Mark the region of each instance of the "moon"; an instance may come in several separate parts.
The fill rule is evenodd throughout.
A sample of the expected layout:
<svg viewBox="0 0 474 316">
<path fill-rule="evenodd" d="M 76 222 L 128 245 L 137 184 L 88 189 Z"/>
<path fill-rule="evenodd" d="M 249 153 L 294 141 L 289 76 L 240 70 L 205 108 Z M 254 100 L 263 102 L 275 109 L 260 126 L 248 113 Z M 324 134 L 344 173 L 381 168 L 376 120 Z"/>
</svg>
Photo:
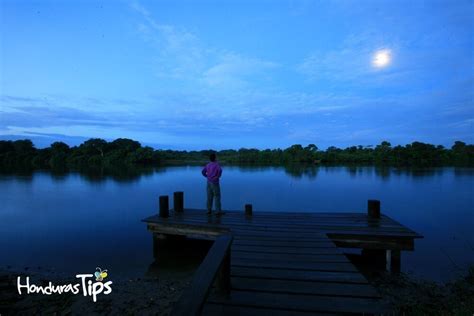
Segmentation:
<svg viewBox="0 0 474 316">
<path fill-rule="evenodd" d="M 372 65 L 376 68 L 382 68 L 386 67 L 390 64 L 391 60 L 391 51 L 387 49 L 382 49 L 384 50 L 379 50 L 374 53 L 372 61 Z"/>
</svg>

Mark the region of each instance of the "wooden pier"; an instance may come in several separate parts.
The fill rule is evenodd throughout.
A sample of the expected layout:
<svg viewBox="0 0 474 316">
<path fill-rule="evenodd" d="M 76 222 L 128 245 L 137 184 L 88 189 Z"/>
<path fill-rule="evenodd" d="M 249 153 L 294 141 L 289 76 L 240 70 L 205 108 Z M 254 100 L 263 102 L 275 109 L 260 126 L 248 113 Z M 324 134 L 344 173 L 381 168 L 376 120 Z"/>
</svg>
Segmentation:
<svg viewBox="0 0 474 316">
<path fill-rule="evenodd" d="M 207 216 L 205 210 L 184 209 L 182 192 L 174 195 L 175 210 L 169 210 L 167 197 L 160 197 L 160 214 L 144 219 L 150 231 L 157 235 L 178 235 L 196 238 L 216 240 L 196 273 L 191 287 L 184 292 L 174 311 L 174 315 L 273 315 L 380 314 L 389 312 L 389 308 L 366 279 L 347 258 L 339 247 L 355 247 L 373 255 L 374 260 L 382 260 L 393 272 L 400 268 L 400 251 L 414 249 L 414 239 L 423 237 L 385 215 L 380 214 L 380 202 L 369 200 L 368 213 L 307 213 L 285 212 L 253 212 L 251 205 L 245 205 L 245 211 L 227 211 L 222 217 Z M 216 285 L 216 290 L 211 290 L 212 285 Z"/>
</svg>

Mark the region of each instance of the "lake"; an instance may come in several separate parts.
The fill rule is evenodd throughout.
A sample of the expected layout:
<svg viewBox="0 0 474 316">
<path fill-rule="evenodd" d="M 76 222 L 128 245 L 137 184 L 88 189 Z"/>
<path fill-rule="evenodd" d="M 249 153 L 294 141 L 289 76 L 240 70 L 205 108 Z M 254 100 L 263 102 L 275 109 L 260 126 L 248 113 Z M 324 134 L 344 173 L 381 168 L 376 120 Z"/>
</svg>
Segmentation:
<svg viewBox="0 0 474 316">
<path fill-rule="evenodd" d="M 153 266 L 152 237 L 140 220 L 158 211 L 158 196 L 179 191 L 185 191 L 185 207 L 205 208 L 205 180 L 196 166 L 175 166 L 113 176 L 75 173 L 53 174 L 44 170 L 25 175 L 0 175 L 0 254 L 0 267 L 47 269 L 70 274 L 93 272 L 97 266 L 113 271 L 116 276 L 141 277 Z M 442 168 L 414 170 L 368 167 L 250 167 L 224 166 L 221 188 L 223 209 L 242 209 L 245 203 L 253 204 L 254 211 L 365 212 L 368 199 L 380 199 L 382 212 L 426 237 L 415 241 L 415 252 L 402 252 L 402 271 L 430 280 L 447 281 L 465 271 L 467 266 L 474 263 L 474 168 Z"/>
</svg>

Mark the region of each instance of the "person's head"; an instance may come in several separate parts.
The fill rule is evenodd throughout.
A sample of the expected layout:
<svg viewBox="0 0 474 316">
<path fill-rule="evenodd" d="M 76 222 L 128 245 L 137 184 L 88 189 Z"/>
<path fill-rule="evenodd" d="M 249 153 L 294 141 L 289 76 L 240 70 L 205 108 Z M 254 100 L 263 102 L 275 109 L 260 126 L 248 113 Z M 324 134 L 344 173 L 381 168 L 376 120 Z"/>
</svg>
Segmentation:
<svg viewBox="0 0 474 316">
<path fill-rule="evenodd" d="M 211 153 L 209 157 L 210 161 L 213 162 L 216 160 L 216 154 L 215 153 Z"/>
</svg>

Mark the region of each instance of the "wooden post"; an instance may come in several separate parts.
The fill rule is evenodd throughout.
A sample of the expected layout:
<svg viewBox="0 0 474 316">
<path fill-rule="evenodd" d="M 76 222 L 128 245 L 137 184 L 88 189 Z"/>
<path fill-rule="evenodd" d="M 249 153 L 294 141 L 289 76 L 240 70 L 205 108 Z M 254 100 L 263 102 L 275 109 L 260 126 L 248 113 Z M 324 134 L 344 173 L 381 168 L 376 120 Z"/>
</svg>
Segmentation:
<svg viewBox="0 0 474 316">
<path fill-rule="evenodd" d="M 174 192 L 174 211 L 177 212 L 183 212 L 184 210 L 184 192 L 180 191 L 176 192 Z"/>
<path fill-rule="evenodd" d="M 245 215 L 248 216 L 252 216 L 253 210 L 252 204 L 245 204 Z"/>
<path fill-rule="evenodd" d="M 156 259 L 158 256 L 158 249 L 159 241 L 155 233 L 152 234 L 153 244 L 153 257 Z"/>
<path fill-rule="evenodd" d="M 163 218 L 165 218 L 169 217 L 169 200 L 168 196 L 164 195 L 159 197 L 159 216 Z"/>
<path fill-rule="evenodd" d="M 217 276 L 216 285 L 217 288 L 220 294 L 227 295 L 229 295 L 231 290 L 231 258 L 230 247 L 225 257 L 222 262 L 222 264 Z"/>
<path fill-rule="evenodd" d="M 368 200 L 368 216 L 371 218 L 380 218 L 380 201 L 378 200 Z"/>
<path fill-rule="evenodd" d="M 391 273 L 396 274 L 400 273 L 401 271 L 401 251 L 399 250 L 392 250 L 391 255 Z"/>
</svg>

